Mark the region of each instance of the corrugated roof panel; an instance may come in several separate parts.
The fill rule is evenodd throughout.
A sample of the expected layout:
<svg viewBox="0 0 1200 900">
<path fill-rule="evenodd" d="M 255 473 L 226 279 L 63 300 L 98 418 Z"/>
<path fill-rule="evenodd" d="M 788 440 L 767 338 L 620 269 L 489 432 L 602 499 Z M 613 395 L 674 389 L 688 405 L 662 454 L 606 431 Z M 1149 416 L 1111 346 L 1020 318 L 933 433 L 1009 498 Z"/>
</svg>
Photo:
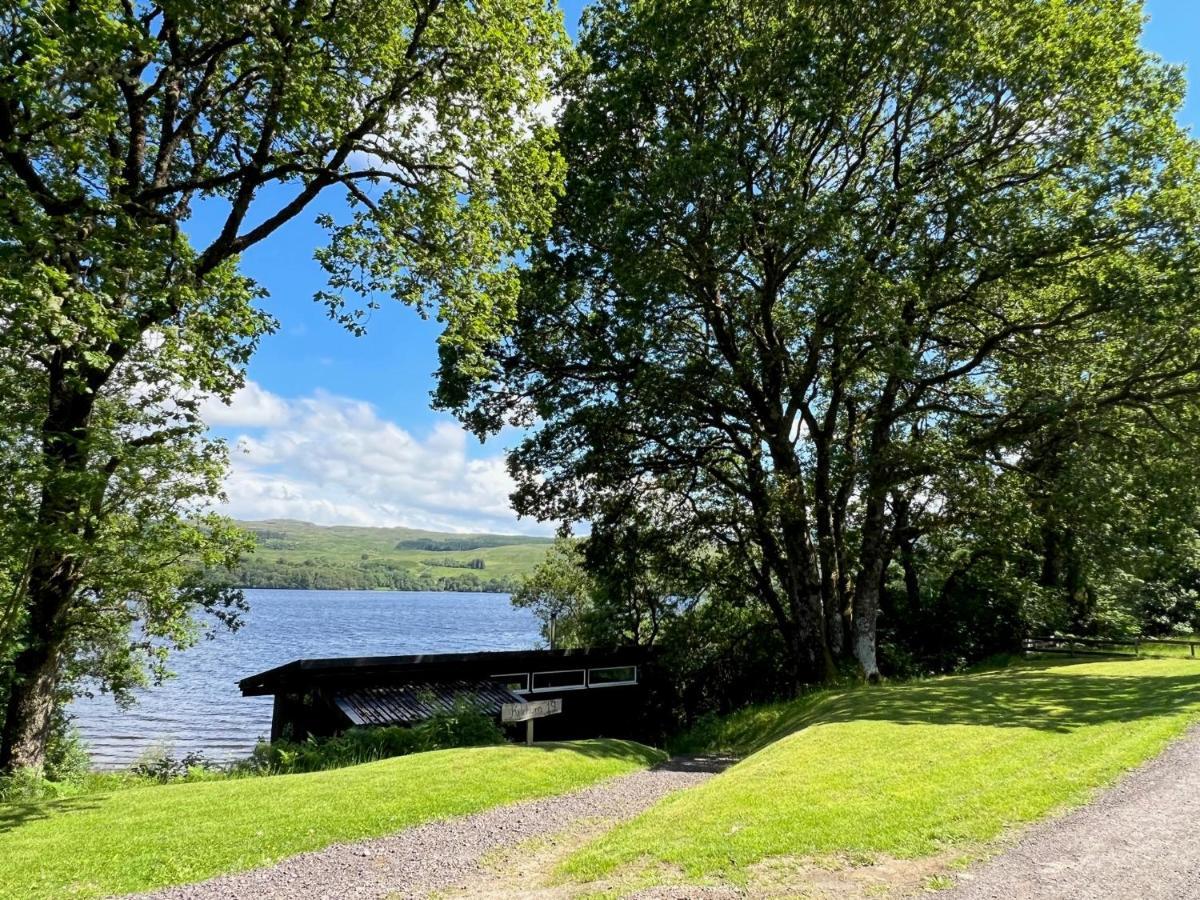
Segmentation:
<svg viewBox="0 0 1200 900">
<path fill-rule="evenodd" d="M 463 699 L 487 715 L 499 716 L 503 703 L 521 703 L 525 700 L 494 681 L 485 680 L 472 681 L 457 680 L 453 681 L 425 681 L 385 686 L 349 688 L 338 692 L 333 700 L 354 725 L 414 725 L 439 713 L 453 712 L 458 702 Z"/>
</svg>

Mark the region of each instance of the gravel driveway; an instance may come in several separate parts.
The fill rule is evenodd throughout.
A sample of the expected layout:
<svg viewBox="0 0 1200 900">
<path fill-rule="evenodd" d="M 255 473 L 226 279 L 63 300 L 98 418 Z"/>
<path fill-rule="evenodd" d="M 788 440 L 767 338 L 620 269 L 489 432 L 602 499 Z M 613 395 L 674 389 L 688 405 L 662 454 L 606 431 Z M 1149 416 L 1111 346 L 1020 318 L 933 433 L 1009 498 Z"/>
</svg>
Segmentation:
<svg viewBox="0 0 1200 900">
<path fill-rule="evenodd" d="M 166 889 L 137 897 L 165 900 L 319 900 L 327 898 L 418 898 L 467 880 L 488 877 L 482 863 L 484 856 L 527 840 L 553 834 L 583 820 L 603 819 L 617 821 L 633 817 L 667 794 L 703 782 L 728 764 L 729 760 L 677 758 L 652 769 L 614 778 L 572 793 L 512 804 L 464 817 L 420 825 L 387 837 L 349 844 L 340 844 L 287 859 L 269 867 L 220 877 L 202 883 Z"/>
<path fill-rule="evenodd" d="M 484 864 L 486 857 L 531 839 L 553 836 L 582 823 L 599 820 L 612 822 L 629 819 L 669 793 L 701 783 L 728 764 L 727 760 L 677 759 L 653 769 L 618 777 L 569 794 L 518 803 L 461 818 L 425 824 L 383 838 L 341 845 L 287 859 L 273 866 L 139 896 L 164 900 L 319 900 L 338 898 L 418 898 L 459 885 L 487 885 L 494 876 Z M 1200 897 L 1200 728 L 1195 729 L 1089 804 L 1059 818 L 1036 825 L 996 857 L 959 876 L 957 887 L 934 894 L 940 900 L 1177 900 Z M 667 889 L 644 894 L 657 897 L 742 896 L 742 891 Z"/>
<path fill-rule="evenodd" d="M 1087 805 L 1061 817 L 1033 827 L 1011 848 L 973 870 L 963 874 L 956 889 L 935 895 L 941 900 L 1169 900 L 1200 897 L 1200 727 Z"/>
</svg>

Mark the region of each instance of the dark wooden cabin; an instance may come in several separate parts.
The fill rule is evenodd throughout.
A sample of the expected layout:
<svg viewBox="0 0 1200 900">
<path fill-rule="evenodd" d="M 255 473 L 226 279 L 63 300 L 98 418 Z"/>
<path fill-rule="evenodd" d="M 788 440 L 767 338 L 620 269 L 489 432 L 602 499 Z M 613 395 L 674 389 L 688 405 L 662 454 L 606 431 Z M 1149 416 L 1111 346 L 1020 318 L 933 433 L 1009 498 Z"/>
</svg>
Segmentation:
<svg viewBox="0 0 1200 900">
<path fill-rule="evenodd" d="M 464 700 L 498 718 L 503 703 L 562 698 L 562 713 L 537 720 L 537 740 L 556 740 L 602 737 L 637 738 L 644 732 L 642 649 L 589 650 L 572 649 L 439 654 L 410 656 L 319 659 L 300 659 L 239 681 L 243 696 L 274 695 L 271 739 L 334 735 L 354 726 L 413 725 Z"/>
</svg>

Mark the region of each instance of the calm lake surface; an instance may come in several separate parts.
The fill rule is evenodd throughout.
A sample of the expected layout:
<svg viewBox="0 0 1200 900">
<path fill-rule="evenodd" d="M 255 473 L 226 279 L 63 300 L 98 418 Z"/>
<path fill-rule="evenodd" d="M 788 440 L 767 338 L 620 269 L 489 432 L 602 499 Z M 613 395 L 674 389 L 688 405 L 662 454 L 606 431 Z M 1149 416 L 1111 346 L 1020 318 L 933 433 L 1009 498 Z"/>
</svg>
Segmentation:
<svg viewBox="0 0 1200 900">
<path fill-rule="evenodd" d="M 174 657 L 171 667 L 178 675 L 161 686 L 140 693 L 136 705 L 124 712 L 107 695 L 74 701 L 71 710 L 99 769 L 130 765 L 145 749 L 169 744 L 176 756 L 195 750 L 220 761 L 247 755 L 258 738 L 270 734 L 271 697 L 242 697 L 235 683 L 242 678 L 298 658 L 385 655 L 534 648 L 539 642 L 537 621 L 531 613 L 511 607 L 507 594 L 436 592 L 398 592 L 246 590 L 251 609 L 244 626 L 236 633 L 225 632 Z"/>
</svg>

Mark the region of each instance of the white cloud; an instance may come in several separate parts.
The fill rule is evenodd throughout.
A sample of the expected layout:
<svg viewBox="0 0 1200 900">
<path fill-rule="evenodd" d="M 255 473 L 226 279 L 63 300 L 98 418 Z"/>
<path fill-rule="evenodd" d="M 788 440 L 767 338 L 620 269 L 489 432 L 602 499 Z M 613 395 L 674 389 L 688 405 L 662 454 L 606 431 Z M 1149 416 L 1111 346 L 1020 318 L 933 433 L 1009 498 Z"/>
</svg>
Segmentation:
<svg viewBox="0 0 1200 900">
<path fill-rule="evenodd" d="M 205 406 L 211 425 L 249 429 L 232 440 L 232 470 L 226 482 L 226 513 L 244 519 L 289 517 L 317 523 L 416 527 L 449 531 L 552 532 L 552 526 L 517 519 L 507 500 L 513 487 L 500 452 L 474 459 L 468 452 L 469 435 L 449 418 L 437 424 L 425 435 L 416 435 L 381 417 L 371 404 L 321 391 L 296 399 L 284 399 L 251 382 L 235 397 L 231 406 Z"/>
<path fill-rule="evenodd" d="M 228 405 L 213 397 L 206 398 L 201 408 L 202 417 L 209 426 L 245 427 L 261 427 L 281 425 L 287 421 L 289 413 L 287 402 L 263 388 L 255 382 L 247 381 L 245 385 L 235 393 Z"/>
</svg>

